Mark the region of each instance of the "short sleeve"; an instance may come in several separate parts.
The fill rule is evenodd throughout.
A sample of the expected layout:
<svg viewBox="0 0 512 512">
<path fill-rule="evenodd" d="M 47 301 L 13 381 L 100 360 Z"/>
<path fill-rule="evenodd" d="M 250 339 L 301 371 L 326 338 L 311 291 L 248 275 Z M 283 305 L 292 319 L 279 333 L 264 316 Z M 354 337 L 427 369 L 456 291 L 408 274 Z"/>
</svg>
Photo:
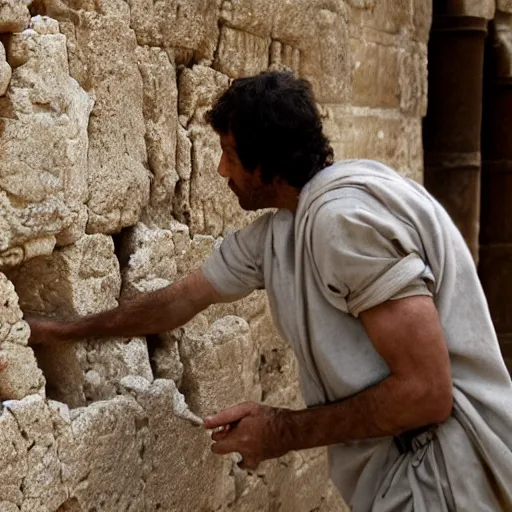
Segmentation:
<svg viewBox="0 0 512 512">
<path fill-rule="evenodd" d="M 266 237 L 273 213 L 268 213 L 262 216 L 245 228 L 228 234 L 217 248 L 212 252 L 201 268 L 206 278 L 219 293 L 226 297 L 242 298 L 256 289 L 264 288 L 263 263 L 263 256 Z"/>
<path fill-rule="evenodd" d="M 393 300 L 414 295 L 432 295 L 434 280 L 433 274 L 423 258 L 419 236 L 412 226 L 397 218 L 378 204 L 372 204 L 371 200 L 363 201 L 359 198 L 346 197 L 327 202 L 317 213 L 313 223 L 312 240 L 312 251 L 317 273 L 327 296 L 331 303 L 344 304 L 341 308 L 356 317 L 362 312 L 388 300 Z"/>
</svg>

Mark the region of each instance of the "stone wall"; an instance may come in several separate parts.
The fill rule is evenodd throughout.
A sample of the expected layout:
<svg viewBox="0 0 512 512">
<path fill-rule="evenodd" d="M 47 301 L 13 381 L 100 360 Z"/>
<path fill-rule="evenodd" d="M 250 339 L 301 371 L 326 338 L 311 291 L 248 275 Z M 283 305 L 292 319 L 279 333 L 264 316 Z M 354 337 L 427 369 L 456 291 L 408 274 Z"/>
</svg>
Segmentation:
<svg viewBox="0 0 512 512">
<path fill-rule="evenodd" d="M 294 357 L 272 328 L 264 293 L 257 293 L 236 304 L 214 306 L 181 329 L 157 337 L 84 341 L 34 350 L 27 346 L 29 331 L 22 313 L 69 317 L 103 311 L 136 294 L 165 286 L 199 266 L 225 231 L 247 224 L 255 215 L 243 215 L 215 169 L 221 152 L 217 138 L 204 121 L 204 113 L 232 78 L 271 69 L 290 69 L 311 80 L 338 158 L 367 157 L 385 161 L 409 177 L 422 180 L 421 119 L 426 110 L 426 46 L 431 18 L 431 3 L 423 0 L 164 0 L 33 0 L 0 0 L 0 336 L 0 398 L 4 401 L 0 418 L 0 512 L 173 511 L 322 511 L 342 509 L 340 498 L 329 483 L 323 449 L 291 454 L 249 473 L 238 468 L 232 458 L 211 455 L 208 434 L 197 426 L 198 418 L 245 399 L 300 408 Z"/>
</svg>

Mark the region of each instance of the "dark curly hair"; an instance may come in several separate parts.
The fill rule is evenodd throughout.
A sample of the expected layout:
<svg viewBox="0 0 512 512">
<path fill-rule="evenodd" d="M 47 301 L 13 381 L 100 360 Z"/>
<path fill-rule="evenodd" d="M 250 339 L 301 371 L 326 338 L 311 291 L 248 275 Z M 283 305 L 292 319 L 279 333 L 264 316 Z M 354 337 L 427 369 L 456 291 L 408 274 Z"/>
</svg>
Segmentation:
<svg viewBox="0 0 512 512">
<path fill-rule="evenodd" d="M 333 163 L 333 151 L 329 141 L 322 132 L 322 122 L 315 101 L 310 83 L 306 80 L 295 77 L 292 73 L 273 71 L 246 78 L 235 79 L 228 90 L 218 99 L 206 116 L 207 121 L 218 134 L 233 134 L 238 156 L 244 168 L 252 173 L 260 165 L 262 181 L 268 184 L 276 177 L 280 177 L 290 185 L 300 189 L 318 172 Z"/>
</svg>

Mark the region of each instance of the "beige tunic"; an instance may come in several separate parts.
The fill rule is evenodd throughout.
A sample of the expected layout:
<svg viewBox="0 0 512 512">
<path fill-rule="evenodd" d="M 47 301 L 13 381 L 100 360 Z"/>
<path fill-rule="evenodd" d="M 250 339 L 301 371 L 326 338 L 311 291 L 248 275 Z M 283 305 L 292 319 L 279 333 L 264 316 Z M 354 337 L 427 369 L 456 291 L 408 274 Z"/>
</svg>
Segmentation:
<svg viewBox="0 0 512 512">
<path fill-rule="evenodd" d="M 329 448 L 331 477 L 354 512 L 383 511 L 512 510 L 512 383 L 502 358 L 486 302 L 471 256 L 460 234 L 443 208 L 419 185 L 403 178 L 379 162 L 364 160 L 342 161 L 316 175 L 302 191 L 296 215 L 284 210 L 264 215 L 244 229 L 229 235 L 202 267 L 214 287 L 222 294 L 243 296 L 258 288 L 266 288 L 276 326 L 292 346 L 299 361 L 302 393 L 308 406 L 341 400 L 381 381 L 389 375 L 389 367 L 376 352 L 358 317 L 360 312 L 391 299 L 421 294 L 433 295 L 447 341 L 452 368 L 454 408 L 449 420 L 432 432 L 425 432 L 413 439 L 410 449 L 400 450 L 392 437 L 339 444 Z"/>
</svg>

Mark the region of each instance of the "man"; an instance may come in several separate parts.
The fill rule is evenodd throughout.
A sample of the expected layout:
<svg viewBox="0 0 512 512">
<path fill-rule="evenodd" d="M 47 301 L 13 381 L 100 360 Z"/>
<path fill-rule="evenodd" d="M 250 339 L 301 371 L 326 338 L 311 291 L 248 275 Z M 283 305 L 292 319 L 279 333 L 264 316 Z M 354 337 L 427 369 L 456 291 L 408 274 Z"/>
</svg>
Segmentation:
<svg viewBox="0 0 512 512">
<path fill-rule="evenodd" d="M 234 81 L 206 117 L 219 135 L 223 152 L 218 169 L 244 209 L 277 208 L 277 212 L 266 213 L 246 228 L 228 236 L 201 268 L 177 283 L 108 312 L 70 322 L 31 321 L 32 342 L 49 342 L 98 336 L 133 336 L 157 333 L 176 328 L 213 303 L 236 300 L 261 287 L 266 289 L 277 327 L 292 346 L 299 361 L 302 390 L 308 409 L 295 411 L 248 403 L 238 404 L 204 420 L 206 429 L 214 429 L 212 450 L 219 454 L 240 452 L 244 467 L 255 468 L 260 462 L 296 450 L 328 445 L 332 479 L 354 511 L 483 511 L 512 510 L 512 384 L 503 362 L 484 296 L 468 248 L 446 212 L 422 187 L 405 179 L 378 162 L 359 159 L 332 164 L 332 148 L 322 132 L 322 125 L 309 84 L 286 73 L 271 72 Z"/>
</svg>

